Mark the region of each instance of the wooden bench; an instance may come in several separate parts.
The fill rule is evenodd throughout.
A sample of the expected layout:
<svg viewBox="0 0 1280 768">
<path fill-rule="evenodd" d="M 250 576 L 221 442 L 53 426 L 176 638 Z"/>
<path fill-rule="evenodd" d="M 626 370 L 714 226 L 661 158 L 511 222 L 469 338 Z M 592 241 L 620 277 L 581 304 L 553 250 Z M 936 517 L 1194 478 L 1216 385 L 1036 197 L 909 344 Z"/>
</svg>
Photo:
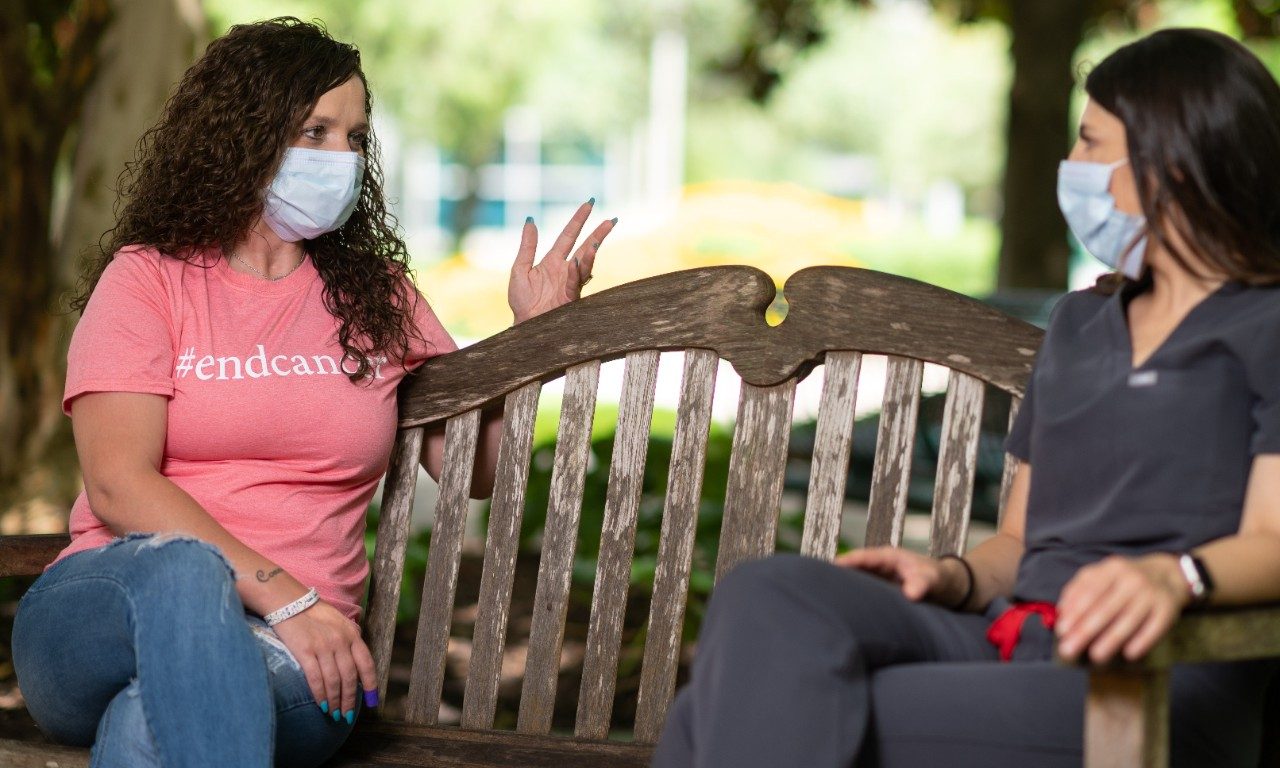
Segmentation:
<svg viewBox="0 0 1280 768">
<path fill-rule="evenodd" d="M 964 297 L 911 280 L 850 268 L 810 268 L 793 275 L 784 288 L 789 311 L 783 324 L 771 328 L 763 316 L 776 294 L 770 276 L 746 266 L 683 271 L 606 290 L 448 356 L 433 359 L 402 388 L 400 423 L 377 534 L 365 631 L 385 692 L 419 459 L 426 429 L 445 429 L 446 457 L 435 513 L 404 721 L 394 723 L 366 710 L 348 743 L 330 766 L 641 766 L 647 763 L 675 688 L 709 425 L 719 359 L 728 360 L 742 379 L 715 574 L 774 551 L 796 384 L 820 366 L 824 375 L 800 551 L 815 557 L 834 557 L 840 529 L 862 355 L 887 355 L 887 371 L 865 535 L 867 544 L 901 544 L 913 441 L 925 362 L 950 369 L 929 547 L 934 555 L 965 550 L 975 455 L 987 386 L 1010 393 L 1016 413 L 1042 332 Z M 1144 664 L 1092 670 L 1086 733 L 1088 766 L 1163 766 L 1167 741 L 1167 669 L 1174 662 L 1280 655 L 1280 611 L 1258 609 L 1187 616 Z M 618 723 L 612 715 L 620 644 L 660 351 L 686 353 L 636 713 L 633 722 Z M 575 726 L 572 737 L 550 733 L 601 362 L 626 358 Z M 516 730 L 494 728 L 535 417 L 542 385 L 563 376 L 564 390 Z M 505 420 L 459 728 L 438 724 L 468 503 L 466 498 L 481 409 L 501 406 Z M 65 536 L 0 537 L 0 575 L 37 573 L 67 541 Z M 0 740 L 0 764 L 8 766 L 84 766 L 88 751 Z M 1014 468 L 1006 464 L 1005 493 Z"/>
</svg>

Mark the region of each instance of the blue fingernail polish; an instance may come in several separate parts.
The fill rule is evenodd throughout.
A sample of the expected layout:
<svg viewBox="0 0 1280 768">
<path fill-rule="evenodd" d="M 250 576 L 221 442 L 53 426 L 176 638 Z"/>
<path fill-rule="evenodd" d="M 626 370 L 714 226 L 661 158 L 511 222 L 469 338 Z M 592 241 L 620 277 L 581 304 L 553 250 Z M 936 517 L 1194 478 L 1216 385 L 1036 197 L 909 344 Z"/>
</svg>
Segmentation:
<svg viewBox="0 0 1280 768">
<path fill-rule="evenodd" d="M 334 722 L 339 722 L 341 718 L 341 709 L 335 708 L 332 715 Z"/>
<path fill-rule="evenodd" d="M 377 690 L 372 690 L 364 692 L 364 702 L 367 707 L 377 707 L 379 704 L 378 694 Z"/>
<path fill-rule="evenodd" d="M 532 216 L 527 216 L 525 222 L 527 224 L 532 224 L 534 220 Z"/>
<path fill-rule="evenodd" d="M 611 218 L 611 222 L 614 224 L 617 224 L 618 222 L 618 218 L 616 217 L 612 219 Z"/>
<path fill-rule="evenodd" d="M 329 710 L 329 706 L 327 701 L 321 701 L 319 706 L 323 713 L 328 714 Z"/>
<path fill-rule="evenodd" d="M 346 712 L 345 718 L 348 724 L 353 724 L 355 716 L 355 710 L 351 710 Z"/>
<path fill-rule="evenodd" d="M 588 201 L 588 205 L 594 205 L 594 204 L 596 200 L 593 196 Z"/>
</svg>

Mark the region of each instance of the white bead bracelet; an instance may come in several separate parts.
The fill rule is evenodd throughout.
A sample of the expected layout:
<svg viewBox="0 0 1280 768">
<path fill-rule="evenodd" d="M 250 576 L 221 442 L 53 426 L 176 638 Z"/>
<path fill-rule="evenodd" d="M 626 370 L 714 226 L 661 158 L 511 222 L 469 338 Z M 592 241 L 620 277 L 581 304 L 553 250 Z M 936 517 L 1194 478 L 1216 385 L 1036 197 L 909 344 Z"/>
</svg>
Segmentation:
<svg viewBox="0 0 1280 768">
<path fill-rule="evenodd" d="M 264 620 L 269 626 L 273 626 L 300 613 L 316 604 L 320 600 L 316 588 L 311 588 L 306 594 L 294 601 L 278 609 L 263 616 Z"/>
</svg>

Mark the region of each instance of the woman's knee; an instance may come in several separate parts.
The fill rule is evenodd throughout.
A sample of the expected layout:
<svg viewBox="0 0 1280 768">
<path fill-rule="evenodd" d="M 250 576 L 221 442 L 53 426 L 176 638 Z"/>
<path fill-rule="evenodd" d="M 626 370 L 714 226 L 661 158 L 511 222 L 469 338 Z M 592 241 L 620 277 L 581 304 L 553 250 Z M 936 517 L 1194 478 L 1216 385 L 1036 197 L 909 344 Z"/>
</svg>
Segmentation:
<svg viewBox="0 0 1280 768">
<path fill-rule="evenodd" d="M 794 601 L 797 596 L 823 590 L 851 588 L 846 582 L 858 576 L 827 561 L 789 553 L 782 553 L 740 564 L 725 575 L 716 586 L 711 598 L 713 606 L 718 600 L 721 604 L 757 606 L 763 601 Z"/>
<path fill-rule="evenodd" d="M 206 581 L 216 581 L 224 579 L 234 580 L 234 570 L 221 551 L 214 545 L 190 536 L 168 534 L 157 534 L 138 540 L 134 553 L 139 569 L 148 574 L 158 576 L 168 580 L 187 579 Z"/>
<path fill-rule="evenodd" d="M 743 617 L 777 616 L 794 614 L 807 615 L 805 594 L 826 589 L 823 583 L 829 575 L 823 572 L 835 567 L 828 562 L 792 554 L 778 554 L 747 562 L 735 567 L 718 582 L 711 596 L 708 608 L 707 621 L 713 625 L 727 620 L 731 622 Z"/>
<path fill-rule="evenodd" d="M 134 561 L 128 569 L 135 603 L 168 611 L 191 605 L 199 611 L 231 610 L 237 613 L 244 611 L 235 587 L 235 571 L 220 550 L 211 544 L 192 537 L 158 534 L 139 541 L 133 553 Z"/>
</svg>

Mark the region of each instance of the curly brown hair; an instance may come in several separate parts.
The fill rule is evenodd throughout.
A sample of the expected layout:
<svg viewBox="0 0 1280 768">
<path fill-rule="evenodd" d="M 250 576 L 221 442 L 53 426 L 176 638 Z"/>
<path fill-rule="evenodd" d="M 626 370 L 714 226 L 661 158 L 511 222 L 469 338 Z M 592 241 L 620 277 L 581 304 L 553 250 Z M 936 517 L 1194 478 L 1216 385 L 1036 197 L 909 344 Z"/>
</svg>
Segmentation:
<svg viewBox="0 0 1280 768">
<path fill-rule="evenodd" d="M 189 68 L 165 106 L 162 117 L 139 141 L 135 158 L 119 177 L 116 226 L 105 234 L 85 272 L 82 288 L 71 304 L 81 312 L 108 263 L 122 247 L 139 244 L 150 246 L 167 256 L 203 265 L 202 253 L 215 247 L 225 252 L 244 237 L 262 213 L 265 192 L 282 161 L 284 154 L 321 95 L 356 75 L 366 85 L 365 113 L 370 115 L 372 99 L 356 47 L 333 40 L 322 26 L 288 16 L 234 27 L 209 45 L 203 56 Z M 349 379 L 359 381 L 371 370 L 368 356 L 377 351 L 403 361 L 412 338 L 423 339 L 411 316 L 417 293 L 410 287 L 407 251 L 385 202 L 376 142 L 371 131 L 364 147 L 367 164 L 358 204 L 343 227 L 302 244 L 323 279 L 326 309 L 340 321 L 338 339 L 345 353 L 360 363 Z"/>
</svg>

